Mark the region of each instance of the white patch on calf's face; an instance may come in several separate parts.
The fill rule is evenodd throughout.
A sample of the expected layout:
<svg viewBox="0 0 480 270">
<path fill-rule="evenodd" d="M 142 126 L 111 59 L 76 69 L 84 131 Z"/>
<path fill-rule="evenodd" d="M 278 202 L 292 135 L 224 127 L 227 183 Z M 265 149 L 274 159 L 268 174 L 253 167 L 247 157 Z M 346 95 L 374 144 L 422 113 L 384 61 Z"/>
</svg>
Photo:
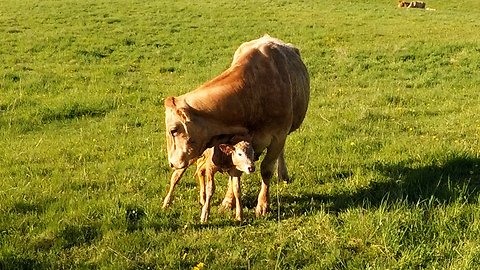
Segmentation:
<svg viewBox="0 0 480 270">
<path fill-rule="evenodd" d="M 240 142 L 234 145 L 234 150 L 232 154 L 232 162 L 234 166 L 235 166 L 237 170 L 244 172 L 248 174 L 252 173 L 255 169 L 254 158 L 254 152 L 253 148 L 250 143 L 243 141 Z"/>
</svg>

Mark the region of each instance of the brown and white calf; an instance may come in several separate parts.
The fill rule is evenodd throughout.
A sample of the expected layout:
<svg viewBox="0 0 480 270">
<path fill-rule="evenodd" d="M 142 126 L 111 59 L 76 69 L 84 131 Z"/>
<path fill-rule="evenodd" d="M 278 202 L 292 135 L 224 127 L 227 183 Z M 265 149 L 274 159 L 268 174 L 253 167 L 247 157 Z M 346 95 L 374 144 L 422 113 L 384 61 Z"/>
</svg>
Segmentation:
<svg viewBox="0 0 480 270">
<path fill-rule="evenodd" d="M 221 144 L 207 149 L 197 161 L 197 167 L 196 174 L 198 178 L 200 187 L 200 202 L 202 205 L 201 222 L 205 223 L 208 219 L 210 208 L 211 199 L 215 189 L 214 175 L 218 172 L 226 172 L 229 176 L 229 190 L 232 190 L 235 200 L 235 219 L 241 222 L 243 217 L 241 199 L 240 179 L 243 172 L 249 174 L 255 171 L 254 158 L 254 150 L 251 144 L 246 141 L 241 141 L 235 144 Z"/>
<path fill-rule="evenodd" d="M 228 202 L 225 204 L 227 208 L 235 203 L 236 210 L 235 217 L 240 222 L 243 215 L 242 211 L 241 198 L 240 179 L 242 172 L 249 174 L 255 170 L 254 159 L 254 150 L 250 143 L 244 140 L 242 140 L 236 143 L 220 144 L 205 150 L 201 157 L 191 162 L 190 165 L 196 164 L 197 168 L 195 174 L 198 178 L 200 194 L 200 203 L 202 207 L 201 222 L 206 222 L 209 214 L 211 198 L 215 190 L 214 176 L 216 172 L 227 172 L 229 175 L 229 187 L 227 191 L 233 193 L 231 197 L 235 197 L 235 202 Z M 175 170 L 171 177 L 169 189 L 163 203 L 163 208 L 167 208 L 171 201 L 174 189 L 188 167 Z"/>
</svg>

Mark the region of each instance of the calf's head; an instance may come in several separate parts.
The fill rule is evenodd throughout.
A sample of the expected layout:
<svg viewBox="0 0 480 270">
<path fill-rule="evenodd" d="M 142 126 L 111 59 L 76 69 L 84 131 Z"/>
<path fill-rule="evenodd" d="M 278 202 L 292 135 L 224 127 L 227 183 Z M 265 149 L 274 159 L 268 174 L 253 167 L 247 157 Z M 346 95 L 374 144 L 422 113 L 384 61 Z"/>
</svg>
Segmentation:
<svg viewBox="0 0 480 270">
<path fill-rule="evenodd" d="M 228 155 L 231 155 L 232 162 L 236 169 L 243 172 L 249 174 L 255 171 L 255 166 L 254 161 L 255 159 L 254 154 L 254 150 L 252 146 L 249 142 L 245 141 L 241 141 L 233 145 L 227 144 L 220 144 L 219 147 L 221 151 Z"/>
</svg>

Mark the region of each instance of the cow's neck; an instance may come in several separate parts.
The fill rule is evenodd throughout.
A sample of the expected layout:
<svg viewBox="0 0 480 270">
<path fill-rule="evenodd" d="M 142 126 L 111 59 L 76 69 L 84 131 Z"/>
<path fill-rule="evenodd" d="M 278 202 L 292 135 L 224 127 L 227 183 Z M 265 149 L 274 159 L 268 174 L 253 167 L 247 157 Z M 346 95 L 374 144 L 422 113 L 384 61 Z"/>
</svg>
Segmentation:
<svg viewBox="0 0 480 270">
<path fill-rule="evenodd" d="M 199 114 L 206 118 L 215 120 L 224 124 L 231 125 L 240 124 L 244 123 L 246 118 L 249 117 L 250 112 L 247 105 L 252 105 L 244 103 L 247 99 L 249 103 L 254 102 L 253 98 L 248 96 L 250 95 L 246 89 L 245 80 L 243 80 L 243 70 L 239 67 L 234 66 L 228 69 L 218 76 L 199 87 L 195 90 L 184 95 L 185 102 Z"/>
<path fill-rule="evenodd" d="M 242 91 L 236 91 L 233 89 L 227 87 L 223 89 L 219 87 L 209 89 L 205 89 L 204 91 L 192 92 L 192 95 L 186 97 L 186 101 L 192 109 L 193 108 L 197 113 L 197 114 L 210 119 L 214 119 L 219 122 L 230 123 L 238 121 L 245 118 L 245 104 L 240 101 L 245 99 L 242 95 Z"/>
<path fill-rule="evenodd" d="M 231 124 L 222 122 L 212 119 L 202 117 L 200 121 L 202 128 L 207 136 L 205 137 L 210 138 L 209 145 L 213 145 L 218 143 L 222 141 L 222 139 L 226 140 L 226 138 L 230 139 L 231 136 L 224 136 L 227 135 L 245 135 L 249 133 L 249 130 L 245 127 L 241 125 L 237 124 Z"/>
<path fill-rule="evenodd" d="M 255 115 L 250 108 L 255 108 L 255 98 L 249 96 L 251 91 L 246 91 L 245 81 L 238 78 L 243 78 L 243 72 L 242 67 L 235 67 L 234 65 L 215 78 L 204 84 L 195 90 L 183 95 L 182 98 L 184 103 L 188 106 L 189 110 L 196 118 L 195 122 L 199 123 L 207 137 L 213 140 L 224 135 L 247 134 L 249 131 L 245 123 L 251 123 Z M 249 101 L 247 104 L 245 100 Z"/>
</svg>

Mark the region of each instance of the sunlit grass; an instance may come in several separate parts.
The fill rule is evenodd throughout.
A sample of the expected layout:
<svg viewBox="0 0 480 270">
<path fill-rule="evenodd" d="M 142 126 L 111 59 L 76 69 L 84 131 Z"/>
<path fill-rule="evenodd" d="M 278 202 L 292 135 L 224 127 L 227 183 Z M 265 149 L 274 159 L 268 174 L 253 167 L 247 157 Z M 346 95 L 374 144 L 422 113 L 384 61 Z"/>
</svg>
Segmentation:
<svg viewBox="0 0 480 270">
<path fill-rule="evenodd" d="M 309 1 L 256 1 L 236 2 L 138 1 L 4 1 L 0 3 L 0 207 L 0 269 L 201 269 L 477 269 L 480 264 L 479 248 L 480 126 L 479 107 L 480 60 L 478 11 L 480 4 L 473 0 L 427 3 L 434 11 L 398 9 L 395 1 L 340 1 L 320 3 Z M 253 211 L 260 184 L 259 174 L 242 178 L 245 223 L 236 225 L 230 213 L 221 212 L 218 207 L 226 186 L 226 176 L 219 175 L 209 225 L 199 225 L 198 193 L 192 170 L 187 173 L 177 189 L 170 210 L 160 209 L 171 172 L 167 164 L 164 138 L 163 97 L 187 92 L 227 68 L 238 45 L 266 33 L 294 44 L 300 49 L 311 76 L 311 103 L 303 126 L 288 138 L 286 152 L 292 183 L 272 181 L 271 212 L 266 218 L 256 219 Z"/>
</svg>

